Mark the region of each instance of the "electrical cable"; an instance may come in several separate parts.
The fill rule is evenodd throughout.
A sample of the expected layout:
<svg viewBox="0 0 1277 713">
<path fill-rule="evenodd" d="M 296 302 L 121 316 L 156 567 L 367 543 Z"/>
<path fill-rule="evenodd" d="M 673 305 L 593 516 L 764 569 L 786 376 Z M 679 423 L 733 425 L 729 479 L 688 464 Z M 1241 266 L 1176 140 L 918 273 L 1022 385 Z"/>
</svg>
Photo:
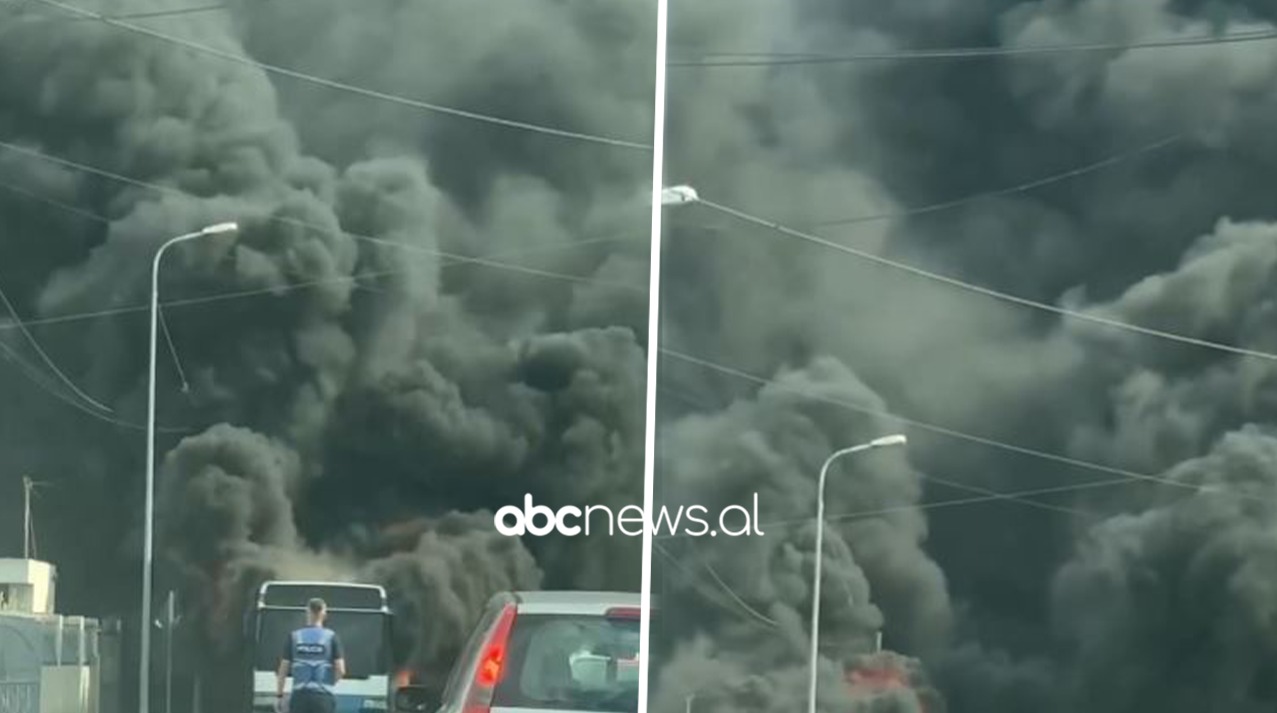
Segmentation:
<svg viewBox="0 0 1277 713">
<path fill-rule="evenodd" d="M 698 59 L 668 62 L 668 67 L 752 67 L 843 64 L 871 61 L 957 59 L 1055 54 L 1088 53 L 1210 46 L 1273 40 L 1277 38 L 1277 29 L 1241 33 L 1196 37 L 1175 38 L 1124 43 L 1096 43 L 1011 47 L 964 47 L 874 52 L 840 55 L 808 53 L 720 53 L 705 55 Z M 755 57 L 755 59 L 727 59 L 727 57 Z"/>
<path fill-rule="evenodd" d="M 197 42 L 176 37 L 158 31 L 54 0 L 25 0 L 39 3 L 87 19 L 97 20 L 107 25 L 266 72 L 329 88 L 431 112 L 547 135 L 622 148 L 652 151 L 652 146 L 636 142 L 534 124 L 422 101 L 317 76 L 260 61 Z"/>
</svg>

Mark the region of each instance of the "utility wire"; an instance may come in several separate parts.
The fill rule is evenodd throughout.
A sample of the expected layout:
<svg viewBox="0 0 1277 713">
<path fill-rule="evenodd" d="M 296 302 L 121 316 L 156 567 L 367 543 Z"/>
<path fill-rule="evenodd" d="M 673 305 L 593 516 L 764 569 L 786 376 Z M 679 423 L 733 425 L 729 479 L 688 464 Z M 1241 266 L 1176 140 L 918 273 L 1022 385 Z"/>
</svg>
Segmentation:
<svg viewBox="0 0 1277 713">
<path fill-rule="evenodd" d="M 565 274 L 482 258 L 462 255 L 359 234 L 345 230 L 334 230 L 328 227 L 284 216 L 272 215 L 267 217 L 269 221 L 303 228 L 330 235 L 343 235 L 353 239 L 403 250 L 418 252 L 452 260 L 455 265 L 469 263 L 542 277 L 581 284 L 598 285 L 643 294 L 647 294 L 647 286 L 606 281 L 586 276 Z M 30 157 L 153 191 L 185 198 L 196 198 L 190 194 L 179 189 L 135 179 L 82 163 L 50 155 L 12 143 L 0 141 L 0 148 Z"/>
<path fill-rule="evenodd" d="M 157 306 L 157 314 L 158 320 L 163 332 L 174 364 L 181 383 L 181 391 L 184 393 L 189 393 L 190 387 L 179 357 L 166 320 L 164 314 L 162 306 Z"/>
<path fill-rule="evenodd" d="M 1090 313 L 1078 311 L 1018 296 L 977 285 L 845 245 L 771 221 L 701 197 L 698 202 L 711 209 L 761 227 L 921 277 L 999 300 L 1126 331 L 1238 355 L 1277 361 L 1277 354 L 1249 349 L 1142 326 Z"/>
<path fill-rule="evenodd" d="M 43 203 L 97 222 L 110 223 L 109 219 L 66 202 L 44 196 L 19 186 L 10 183 L 0 182 L 0 188 L 20 196 Z"/>
<path fill-rule="evenodd" d="M 1074 493 L 1087 490 L 1130 484 L 1131 480 L 1124 478 L 1083 483 L 1023 490 L 993 495 L 951 499 L 911 505 L 893 506 L 832 515 L 827 515 L 825 520 L 853 520 L 870 518 L 899 513 L 909 513 L 917 511 L 928 511 L 946 508 L 989 503 L 1010 497 L 1020 499 L 1044 495 Z M 761 525 L 770 527 L 796 525 L 802 525 L 810 522 L 812 518 L 768 522 Z"/>
<path fill-rule="evenodd" d="M 266 295 L 276 295 L 317 286 L 375 278 L 407 274 L 404 269 L 388 269 L 336 276 L 255 289 L 222 292 L 200 297 L 175 299 L 161 302 L 160 307 L 182 307 Z M 496 258 L 501 258 L 577 248 L 582 246 L 628 240 L 631 236 L 623 235 L 593 238 L 557 244 L 499 251 L 485 254 L 482 258 L 461 256 L 440 265 L 441 269 L 468 264 L 523 270 L 526 266 L 497 262 Z M 131 306 L 42 317 L 25 320 L 25 326 L 37 326 L 124 315 L 150 311 L 149 303 Z M 12 190 L 22 195 L 75 213 L 93 221 L 108 224 L 113 221 L 109 218 L 63 202 L 49 199 L 35 193 L 0 182 L 0 189 Z M 536 275 L 576 281 L 591 280 L 587 277 L 537 271 Z M 0 331 L 18 328 L 17 324 L 0 323 Z M 607 284 L 594 280 L 593 284 Z M 631 289 L 630 285 L 624 285 L 623 289 Z"/>
<path fill-rule="evenodd" d="M 1 287 L 0 290 L 0 300 L 13 319 L 16 326 L 44 363 L 57 377 L 61 382 L 77 396 L 95 408 L 108 413 L 113 412 L 111 408 L 103 404 L 86 393 L 81 389 L 65 374 L 45 351 L 31 333 Z"/>
<path fill-rule="evenodd" d="M 885 414 L 917 427 L 939 433 L 982 443 L 986 445 L 1010 450 L 1024 454 L 1076 466 L 1124 475 L 1123 481 L 1111 481 L 1111 485 L 1126 482 L 1131 479 L 1150 480 L 1176 486 L 1198 489 L 1178 482 L 1100 465 L 1043 452 L 1019 447 L 919 422 L 907 420 L 890 414 Z M 180 191 L 141 182 L 80 164 L 52 157 L 8 144 L 0 142 L 0 146 L 83 170 L 114 178 L 130 184 L 185 195 Z M 164 304 L 171 305 L 190 304 L 270 292 L 275 292 L 288 288 L 272 288 L 268 290 L 248 291 L 217 296 L 174 301 Z M 45 322 L 61 321 L 92 316 L 101 316 L 148 309 L 147 307 L 122 308 L 78 315 L 67 315 L 49 318 L 40 321 Z M 666 349 L 662 349 L 667 355 L 722 370 L 727 368 Z M 996 499 L 1002 499 L 1015 494 L 994 494 L 973 501 L 968 499 L 960 502 L 979 502 Z M 730 370 L 726 373 L 734 373 L 736 376 L 766 383 L 772 382 L 738 371 Z M 459 257 L 460 262 L 476 261 L 482 264 L 492 264 L 488 261 L 480 261 L 466 257 Z M 395 247 L 409 247 L 402 244 L 377 240 Z M 341 276 L 340 280 L 349 280 L 354 278 Z M 762 220 L 748 216 L 753 222 Z M 1082 486 L 1083 487 L 1097 487 L 1102 484 Z M 308 284 L 314 284 L 327 281 L 319 280 Z M 289 287 L 292 288 L 307 286 L 303 284 Z M 317 226 L 307 226 L 322 230 L 327 230 Z M 768 227 L 775 225 L 761 221 Z M 1052 488 L 1046 492 L 1055 492 Z M 782 226 L 775 226 L 787 231 Z M 848 404 L 841 404 L 845 406 L 852 406 Z M 718 207 L 716 203 L 711 206 Z"/>
<path fill-rule="evenodd" d="M 732 606 L 716 596 L 711 596 L 700 585 L 699 578 L 687 568 L 662 545 L 654 539 L 653 544 L 654 548 L 684 576 L 692 590 L 719 608 L 732 614 L 749 624 L 765 630 L 775 630 L 779 627 L 775 621 L 759 614 L 751 607 L 746 606 L 743 611 L 737 607 Z M 740 598 L 728 588 L 734 599 L 739 602 Z M 720 586 L 726 587 L 724 583 Z"/>
<path fill-rule="evenodd" d="M 40 371 L 26 362 L 4 342 L 0 340 L 0 351 L 18 366 L 20 372 L 37 387 L 57 399 L 95 419 L 118 426 L 139 431 L 147 431 L 147 425 L 132 422 L 103 414 L 87 407 L 79 401 L 60 392 L 57 388 L 50 385 L 42 379 Z M 157 432 L 170 433 L 191 433 L 194 429 L 157 426 Z"/>
<path fill-rule="evenodd" d="M 696 59 L 668 62 L 668 67 L 752 67 L 858 63 L 868 61 L 903 60 L 937 60 L 991 57 L 1126 51 L 1207 46 L 1264 41 L 1277 39 L 1277 30 L 1270 30 L 1208 36 L 1176 38 L 1125 43 L 1092 43 L 1015 47 L 995 46 L 925 49 L 861 53 L 842 55 L 787 53 L 748 53 L 709 55 Z M 753 59 L 729 59 L 733 57 L 756 57 Z"/>
<path fill-rule="evenodd" d="M 992 490 L 924 473 L 918 473 L 922 479 L 955 489 L 960 490 L 1039 509 L 1092 519 L 1096 518 L 1094 514 L 1080 509 L 1063 506 L 1059 506 Z M 708 410 L 712 408 L 710 404 L 681 391 L 658 387 L 658 391 L 679 399 L 695 408 Z"/>
<path fill-rule="evenodd" d="M 1114 154 L 1092 163 L 1029 181 L 1002 188 L 969 195 L 947 201 L 925 205 L 899 211 L 826 220 L 810 223 L 810 227 L 827 227 L 869 223 L 906 218 L 946 210 L 990 198 L 1022 193 L 1087 174 L 1149 154 L 1161 151 L 1185 140 L 1187 136 L 1182 133 L 1132 149 Z"/>
<path fill-rule="evenodd" d="M 352 274 L 348 276 L 337 276 L 287 284 L 282 286 L 223 292 L 201 297 L 177 299 L 159 303 L 166 308 L 187 306 L 266 295 L 273 295 L 296 291 L 317 286 L 342 282 L 353 282 L 363 278 L 376 277 L 402 274 L 402 270 L 386 270 Z M 29 320 L 25 323 L 30 326 L 55 324 L 147 312 L 150 308 L 148 303 L 140 305 L 58 315 Z M 15 325 L 0 324 L 0 330 L 17 327 Z"/>
<path fill-rule="evenodd" d="M 163 10 L 129 13 L 109 15 L 103 16 L 111 19 L 118 20 L 153 19 L 189 15 L 224 10 L 228 10 L 229 6 L 223 3 L 213 4 Z M 44 22 L 74 22 L 98 19 L 90 17 L 41 17 L 32 19 Z M 28 0 L 20 0 L 11 3 L 6 0 L 5 4 L 11 4 L 16 5 Z"/>
<path fill-rule="evenodd" d="M 350 276 L 342 276 L 262 289 L 244 291 L 166 302 L 161 306 L 174 306 L 195 304 L 267 294 L 275 294 L 327 283 L 356 280 L 362 277 L 402 274 L 404 270 L 386 270 Z M 27 379 L 54 397 L 102 421 L 136 430 L 147 430 L 145 425 L 105 416 L 92 411 L 46 384 L 36 371 L 1 341 L 0 347 L 10 359 L 16 363 Z M 89 318 L 147 311 L 150 305 L 139 305 L 134 307 L 117 308 L 73 315 L 65 315 L 6 324 L 0 323 L 0 330 L 15 328 L 22 329 L 28 338 L 32 338 L 26 330 L 29 325 L 56 323 Z M 35 157 L 54 161 L 63 165 L 121 180 L 132 185 L 183 195 L 180 191 L 137 181 L 72 162 L 57 159 L 11 145 L 2 146 Z M 49 199 L 22 188 L 0 183 L 0 187 L 98 222 L 111 223 L 109 218 L 60 201 Z M 440 268 L 471 263 L 518 270 L 546 276 L 579 278 L 523 268 L 517 265 L 500 263 L 491 260 L 427 251 L 454 259 L 453 263 L 444 263 Z M 580 245 L 619 240 L 618 237 L 591 239 L 561 246 L 543 246 L 505 251 L 514 254 L 525 254 L 555 247 L 574 247 Z M 189 387 L 161 311 L 159 317 L 184 386 L 184 391 Z M 190 433 L 191 429 L 159 426 L 156 431 L 167 433 Z M 401 248 L 416 247 L 369 238 L 374 241 Z M 60 374 L 55 365 L 50 362 L 50 367 Z M 320 230 L 327 230 L 318 226 L 308 226 Z M 75 388 L 68 380 L 68 386 Z M 92 403 L 96 402 L 84 395 Z"/>
<path fill-rule="evenodd" d="M 802 397 L 865 414 L 891 419 L 911 427 L 948 437 L 1053 462 L 1058 464 L 1120 476 L 1120 479 L 1077 486 L 1083 488 L 1125 484 L 1135 481 L 1160 484 L 1197 493 L 1226 493 L 1242 499 L 1268 502 L 1267 498 L 1216 486 L 1199 486 L 1165 477 L 1143 473 L 1021 446 L 901 416 L 886 410 L 862 406 L 849 401 L 818 394 L 738 369 L 694 356 L 663 346 L 660 351 L 666 356 L 762 386 L 781 389 Z M 984 502 L 1017 494 L 1006 493 L 984 497 L 974 502 Z M 1049 488 L 1041 492 L 1068 492 Z"/>
<path fill-rule="evenodd" d="M 651 145 L 631 141 L 543 126 L 426 102 L 321 77 L 258 61 L 248 57 L 189 40 L 176 37 L 142 26 L 54 0 L 29 0 L 87 19 L 93 19 L 114 27 L 263 71 L 316 85 L 436 113 L 563 138 L 623 148 L 651 151 Z"/>
<path fill-rule="evenodd" d="M 336 282 L 357 282 L 361 278 L 405 274 L 405 270 L 372 271 L 348 276 L 338 276 L 282 286 L 217 294 L 198 298 L 174 300 L 160 304 L 161 308 L 197 304 L 269 294 L 276 294 Z M 7 324 L 0 323 L 0 330 L 19 328 L 24 330 L 31 325 L 58 323 L 82 319 L 149 311 L 149 304 L 79 314 L 63 315 Z M 524 255 L 629 239 L 631 235 L 602 237 L 554 245 L 525 247 L 491 253 L 488 257 Z M 60 201 L 52 200 L 18 187 L 0 183 L 0 188 L 10 189 L 23 196 L 43 202 L 95 221 L 110 224 L 109 218 Z M 183 385 L 183 392 L 189 392 L 189 386 L 162 310 L 158 315 L 171 354 Z M 25 376 L 42 389 L 64 401 L 66 397 L 52 389 L 33 374 L 29 366 L 4 345 L 0 343 L 11 358 L 17 361 Z M 144 431 L 145 426 L 115 419 L 103 418 L 107 422 Z M 439 266 L 444 268 L 473 262 L 469 257 Z M 190 429 L 160 427 L 159 432 L 188 433 Z M 77 403 L 69 402 L 83 410 Z"/>
<path fill-rule="evenodd" d="M 323 278 L 277 286 L 245 290 L 222 292 L 200 297 L 175 299 L 160 303 L 164 308 L 181 307 L 260 296 L 281 294 L 314 287 L 345 282 L 358 283 L 359 280 L 408 274 L 404 269 L 372 271 Z M 146 312 L 150 309 L 149 305 L 136 305 L 86 312 L 81 312 L 51 316 L 25 321 L 28 326 L 56 324 L 99 318 Z M 0 331 L 17 327 L 10 324 L 0 324 Z M 364 288 L 369 289 L 367 285 L 357 285 Z M 462 263 L 452 263 L 444 267 Z"/>
<path fill-rule="evenodd" d="M 1077 508 L 1055 505 L 1031 499 L 1012 493 L 1007 493 L 943 478 L 928 474 L 921 474 L 924 479 L 933 482 L 958 490 L 978 494 L 993 501 L 1006 501 L 1039 509 L 1093 520 L 1099 518 L 1096 514 Z M 1122 482 L 1130 482 L 1124 478 Z"/>
<path fill-rule="evenodd" d="M 709 562 L 705 561 L 703 565 L 718 585 L 743 609 L 747 611 L 756 618 L 774 627 L 779 627 L 778 622 L 766 616 L 744 601 L 719 575 Z"/>
</svg>

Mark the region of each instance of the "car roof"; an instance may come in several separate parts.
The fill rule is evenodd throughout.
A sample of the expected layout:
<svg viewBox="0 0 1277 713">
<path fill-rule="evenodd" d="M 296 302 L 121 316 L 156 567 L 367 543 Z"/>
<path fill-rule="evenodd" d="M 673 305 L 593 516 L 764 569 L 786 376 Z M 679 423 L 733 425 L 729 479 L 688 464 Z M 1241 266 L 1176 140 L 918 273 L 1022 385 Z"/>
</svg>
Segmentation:
<svg viewBox="0 0 1277 713">
<path fill-rule="evenodd" d="M 637 608 L 641 606 L 641 597 L 638 593 L 627 592 L 569 591 L 521 591 L 512 593 L 517 603 L 518 609 L 521 613 L 538 614 L 563 614 L 602 615 L 609 609 L 624 607 L 629 608 Z"/>
</svg>

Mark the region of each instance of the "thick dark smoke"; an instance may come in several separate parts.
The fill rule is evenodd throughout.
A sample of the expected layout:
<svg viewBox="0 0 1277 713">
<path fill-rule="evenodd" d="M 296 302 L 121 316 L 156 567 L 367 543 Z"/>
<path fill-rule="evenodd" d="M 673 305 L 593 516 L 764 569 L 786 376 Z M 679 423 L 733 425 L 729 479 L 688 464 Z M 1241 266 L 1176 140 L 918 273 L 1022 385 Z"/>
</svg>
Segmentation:
<svg viewBox="0 0 1277 713">
<path fill-rule="evenodd" d="M 62 566 L 65 609 L 102 615 L 134 611 L 147 357 L 145 306 L 151 257 L 163 239 L 217 222 L 237 220 L 241 234 L 179 246 L 165 257 L 160 290 L 166 299 L 198 302 L 165 308 L 159 381 L 161 582 L 182 589 L 187 619 L 196 624 L 180 663 L 229 678 L 205 681 L 211 709 L 233 709 L 242 649 L 240 620 L 249 588 L 268 576 L 382 581 L 394 594 L 406 662 L 436 679 L 445 673 L 480 608 L 494 591 L 545 586 L 636 590 L 640 573 L 638 541 L 628 538 L 523 543 L 494 532 L 490 513 L 530 492 L 540 503 L 627 505 L 641 499 L 646 251 L 648 153 L 581 143 L 461 120 L 300 83 L 93 21 L 69 19 L 37 2 L 0 5 L 0 142 L 0 283 L 25 319 L 123 309 L 121 313 L 58 322 L 35 329 L 42 346 L 81 388 L 113 409 L 107 424 L 66 404 L 67 392 L 8 322 L 1 336 L 19 361 L 3 371 L 3 489 L 17 493 L 16 478 L 28 472 L 58 485 L 41 504 L 42 554 Z M 302 4 L 232 3 L 223 10 L 134 21 L 176 37 L 358 85 L 513 119 L 647 143 L 651 132 L 653 13 L 643 3 L 380 1 L 376 8 L 334 1 Z M 180 9 L 179 2 L 122 0 L 92 7 L 108 14 Z M 439 252 L 521 264 L 522 271 L 459 263 Z"/>
<path fill-rule="evenodd" d="M 883 454 L 848 464 L 831 480 L 830 513 L 900 507 L 878 517 L 832 522 L 821 639 L 827 642 L 822 710 L 848 710 L 834 676 L 881 618 L 886 647 L 920 657 L 954 711 L 1243 711 L 1271 709 L 1273 556 L 1272 465 L 1273 363 L 1059 319 L 927 282 L 692 208 L 670 214 L 664 305 L 668 346 L 781 382 L 835 361 L 872 397 L 841 397 L 855 405 L 882 405 L 911 418 L 1186 484 L 1135 483 L 1035 498 L 1052 510 L 1006 501 L 911 512 L 911 504 L 1101 481 L 1114 477 L 909 428 L 908 462 Z M 1268 191 L 1277 163 L 1270 127 L 1277 105 L 1277 44 L 1269 41 L 1187 48 L 953 59 L 670 69 L 669 173 L 718 201 L 798 226 L 931 205 L 1028 182 L 1117 155 L 1131 155 L 1102 169 L 1026 191 L 989 196 L 911 218 L 816 228 L 824 236 L 1018 295 L 1251 349 L 1277 352 L 1273 317 L 1277 214 Z M 747 3 L 707 0 L 674 6 L 670 54 L 679 59 L 730 52 L 871 52 L 946 47 L 1102 44 L 1275 29 L 1271 3 L 1144 0 Z M 686 692 L 707 687 L 724 695 L 762 676 L 765 692 L 735 710 L 802 706 L 808 622 L 811 538 L 798 526 L 748 540 L 701 539 L 669 546 L 688 571 L 662 562 L 667 616 L 688 618 L 661 630 L 669 660 L 655 704 L 663 711 L 680 711 Z M 815 472 L 829 451 L 901 428 L 819 406 L 672 358 L 664 361 L 662 392 L 677 396 L 663 429 L 664 499 L 740 497 L 755 489 L 776 521 L 811 517 Z M 731 593 L 781 629 L 759 622 Z M 807 385 L 803 392 L 828 400 L 830 392 Z M 793 404 L 818 415 L 794 419 Z M 1136 151 L 1173 137 L 1163 149 Z"/>
<path fill-rule="evenodd" d="M 815 528 L 803 515 L 816 495 L 812 477 L 827 454 L 843 445 L 844 434 L 898 431 L 899 423 L 857 414 L 811 397 L 882 410 L 883 402 L 839 362 L 821 358 L 803 370 L 786 370 L 751 398 L 737 400 L 713 416 L 690 415 L 663 431 L 661 471 L 666 506 L 704 504 L 713 512 L 732 504 L 748 503 L 757 492 L 763 536 L 733 538 L 709 547 L 704 540 L 659 544 L 667 577 L 658 639 L 689 631 L 706 638 L 700 646 L 675 646 L 659 688 L 722 701 L 721 706 L 745 706 L 751 710 L 784 710 L 805 699 L 806 628 L 812 601 L 811 578 Z M 895 643 L 930 652 L 940 646 L 953 617 L 941 571 L 919 548 L 926 535 L 926 522 L 918 512 L 906 509 L 871 519 L 834 521 L 826 531 L 827 556 L 822 589 L 822 653 L 839 662 L 873 648 L 876 635 L 891 621 Z M 843 514 L 884 510 L 919 499 L 921 483 L 897 450 L 839 465 L 827 490 L 827 512 Z M 834 682 L 841 675 L 832 669 L 824 687 L 826 705 L 850 704 Z M 767 694 L 753 703 L 736 687 L 753 675 L 763 678 L 750 689 Z M 659 710 L 675 710 L 676 699 L 658 700 Z"/>
</svg>

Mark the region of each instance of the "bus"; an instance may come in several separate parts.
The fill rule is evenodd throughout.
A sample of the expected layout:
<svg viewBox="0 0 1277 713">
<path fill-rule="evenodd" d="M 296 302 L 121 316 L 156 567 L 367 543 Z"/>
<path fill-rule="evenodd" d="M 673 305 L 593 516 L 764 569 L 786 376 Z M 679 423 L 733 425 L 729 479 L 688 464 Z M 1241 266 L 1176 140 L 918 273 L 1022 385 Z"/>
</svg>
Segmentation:
<svg viewBox="0 0 1277 713">
<path fill-rule="evenodd" d="M 336 632 L 342 643 L 347 669 L 346 677 L 334 687 L 338 713 L 369 713 L 388 710 L 393 693 L 392 617 L 385 590 L 377 585 L 327 582 L 269 581 L 260 586 L 256 600 L 247 615 L 246 638 L 251 648 L 249 680 L 253 712 L 274 711 L 276 702 L 276 671 L 287 644 L 290 632 L 306 624 L 308 600 L 318 597 L 326 601 L 329 610 L 326 626 Z"/>
</svg>

